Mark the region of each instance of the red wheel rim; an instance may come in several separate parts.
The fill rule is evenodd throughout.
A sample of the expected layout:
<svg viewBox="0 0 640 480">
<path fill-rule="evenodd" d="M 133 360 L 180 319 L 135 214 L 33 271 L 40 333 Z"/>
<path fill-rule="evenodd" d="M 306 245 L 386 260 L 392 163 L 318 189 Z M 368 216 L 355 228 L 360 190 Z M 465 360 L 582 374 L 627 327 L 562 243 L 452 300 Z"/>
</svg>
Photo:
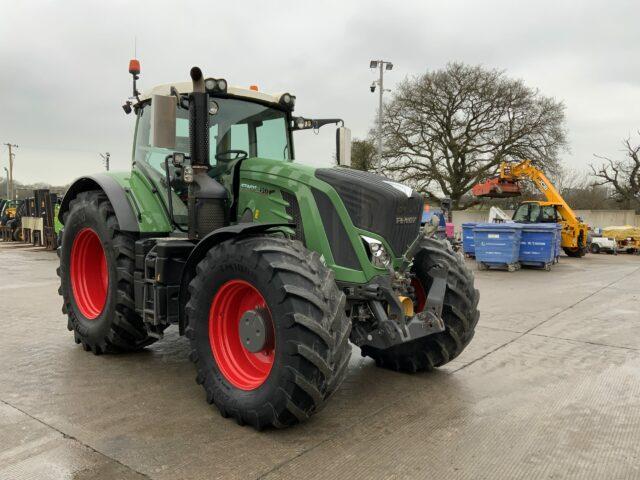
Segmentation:
<svg viewBox="0 0 640 480">
<path fill-rule="evenodd" d="M 97 318 L 103 311 L 107 296 L 109 277 L 106 258 L 102 244 L 96 232 L 90 228 L 84 228 L 75 237 L 71 251 L 71 285 L 76 304 L 82 315 L 90 320 Z"/>
<path fill-rule="evenodd" d="M 426 295 L 422 283 L 416 278 L 411 278 L 411 284 L 414 289 L 416 300 L 416 304 L 415 313 L 419 313 L 423 311 L 425 307 L 426 303 Z"/>
<path fill-rule="evenodd" d="M 216 294 L 212 302 L 209 315 L 209 337 L 211 349 L 219 369 L 228 381 L 237 388 L 244 390 L 254 390 L 263 384 L 268 377 L 273 365 L 275 356 L 275 335 L 272 322 L 270 326 L 271 334 L 267 342 L 261 351 L 253 353 L 246 349 L 241 342 L 239 331 L 240 320 L 244 313 L 250 310 L 264 310 L 271 317 L 265 299 L 256 288 L 244 280 L 231 280 L 222 285 Z"/>
</svg>

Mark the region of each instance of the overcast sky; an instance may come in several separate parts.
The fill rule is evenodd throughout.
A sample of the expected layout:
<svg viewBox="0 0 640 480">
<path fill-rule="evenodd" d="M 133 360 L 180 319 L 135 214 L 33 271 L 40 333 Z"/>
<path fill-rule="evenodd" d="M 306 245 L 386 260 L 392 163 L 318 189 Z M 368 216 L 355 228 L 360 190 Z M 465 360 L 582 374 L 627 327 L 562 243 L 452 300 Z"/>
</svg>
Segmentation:
<svg viewBox="0 0 640 480">
<path fill-rule="evenodd" d="M 404 77 L 443 67 L 447 62 L 459 61 L 499 68 L 565 103 L 571 151 L 563 156 L 567 166 L 585 170 L 594 153 L 617 155 L 623 138 L 640 129 L 640 44 L 637 23 L 640 13 L 639 1 L 393 1 L 190 1 L 22 1 L 4 2 L 0 23 L 0 142 L 18 143 L 14 177 L 23 182 L 65 183 L 76 177 L 102 169 L 98 152 L 110 151 L 113 169 L 129 169 L 134 117 L 125 115 L 120 107 L 132 90 L 127 68 L 137 36 L 137 53 L 142 65 L 141 89 L 165 82 L 187 80 L 190 66 L 199 65 L 207 76 L 223 77 L 236 87 L 257 84 L 263 92 L 291 92 L 297 95 L 296 112 L 302 116 L 341 116 L 356 136 L 365 136 L 375 114 L 377 98 L 368 89 L 376 74 L 368 68 L 370 58 L 390 59 L 396 67 L 384 77 L 389 88 Z M 317 136 L 310 132 L 297 133 L 297 161 L 318 165 L 330 165 L 335 144 L 333 129 L 327 127 Z M 0 147 L 0 174 L 8 162 L 7 148 Z"/>
</svg>

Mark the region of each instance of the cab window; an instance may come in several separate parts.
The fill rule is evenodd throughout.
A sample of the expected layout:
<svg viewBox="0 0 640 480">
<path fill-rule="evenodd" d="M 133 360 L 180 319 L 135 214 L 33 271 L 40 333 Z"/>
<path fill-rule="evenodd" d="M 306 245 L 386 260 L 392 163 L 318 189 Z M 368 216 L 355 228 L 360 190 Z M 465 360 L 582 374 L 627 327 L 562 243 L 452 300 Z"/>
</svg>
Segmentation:
<svg viewBox="0 0 640 480">
<path fill-rule="evenodd" d="M 534 223 L 534 222 L 538 222 L 540 217 L 541 209 L 540 205 L 533 203 L 530 206 L 529 213 L 529 217 L 528 221 Z"/>
<path fill-rule="evenodd" d="M 542 207 L 542 211 L 541 222 L 545 222 L 550 223 L 555 222 L 557 221 L 556 210 L 555 206 L 551 205 L 553 206 L 546 206 Z"/>
<path fill-rule="evenodd" d="M 529 215 L 529 204 L 523 204 L 519 205 L 513 216 L 513 220 L 516 222 L 520 223 L 524 223 L 528 221 Z"/>
<path fill-rule="evenodd" d="M 259 104 L 242 100 L 213 98 L 209 100 L 217 105 L 216 113 L 210 115 L 210 164 L 216 166 L 216 155 L 231 150 L 241 150 L 246 152 L 248 156 L 287 161 L 291 158 L 286 114 L 282 111 Z M 174 152 L 189 154 L 189 140 L 188 111 L 180 108 L 177 110 L 176 129 L 176 148 L 171 150 L 150 146 L 150 137 L 151 109 L 147 104 L 139 115 L 135 144 L 134 161 L 147 163 L 157 172 L 164 176 L 164 162 L 166 157 Z"/>
</svg>

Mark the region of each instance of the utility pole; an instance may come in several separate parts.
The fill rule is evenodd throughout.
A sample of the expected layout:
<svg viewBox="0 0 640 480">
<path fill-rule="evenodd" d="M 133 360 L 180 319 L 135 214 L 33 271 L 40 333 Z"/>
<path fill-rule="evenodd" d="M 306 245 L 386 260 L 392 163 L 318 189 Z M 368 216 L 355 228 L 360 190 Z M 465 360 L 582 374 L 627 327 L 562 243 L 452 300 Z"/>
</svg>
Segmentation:
<svg viewBox="0 0 640 480">
<path fill-rule="evenodd" d="M 108 152 L 104 153 L 106 154 L 99 153 L 99 155 L 103 158 L 103 162 L 106 168 L 106 171 L 109 171 L 110 167 L 110 153 Z"/>
<path fill-rule="evenodd" d="M 9 162 L 8 183 L 9 199 L 14 201 L 15 193 L 13 183 L 13 162 L 15 155 L 12 151 L 12 148 L 18 148 L 18 145 L 12 144 L 8 142 L 4 144 L 8 147 L 9 155 Z"/>
<path fill-rule="evenodd" d="M 10 200 L 9 189 L 9 173 L 7 167 L 4 167 L 4 170 L 6 174 L 6 194 L 7 200 Z"/>
<path fill-rule="evenodd" d="M 383 111 L 383 95 L 385 91 L 391 91 L 384 89 L 384 70 L 392 70 L 393 66 L 393 62 L 382 60 L 370 60 L 370 69 L 379 69 L 379 79 L 373 82 L 370 88 L 371 92 L 374 93 L 377 84 L 379 88 L 379 99 L 378 122 L 378 126 L 377 130 L 378 136 L 377 142 L 378 158 L 378 171 L 380 172 L 382 168 L 382 150 L 383 152 L 382 143 L 382 133 Z"/>
</svg>

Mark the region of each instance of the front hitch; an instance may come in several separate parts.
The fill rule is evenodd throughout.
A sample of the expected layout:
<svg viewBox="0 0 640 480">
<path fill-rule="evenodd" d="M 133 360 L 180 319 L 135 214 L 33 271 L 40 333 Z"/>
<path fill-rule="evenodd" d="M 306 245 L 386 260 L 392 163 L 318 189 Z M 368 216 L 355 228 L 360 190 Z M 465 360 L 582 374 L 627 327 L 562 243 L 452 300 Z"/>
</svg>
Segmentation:
<svg viewBox="0 0 640 480">
<path fill-rule="evenodd" d="M 445 331 L 446 327 L 442 318 L 442 312 L 446 290 L 449 267 L 445 265 L 435 265 L 429 272 L 433 280 L 427 296 L 425 306 L 423 310 L 411 316 L 406 315 L 401 301 L 388 284 L 378 286 L 379 298 L 369 300 L 369 306 L 376 320 L 377 328 L 367 332 L 363 332 L 356 328 L 352 331 L 352 339 L 356 345 L 361 347 L 365 345 L 380 349 L 386 349 L 393 346 Z M 389 306 L 386 311 L 382 303 L 383 298 Z"/>
</svg>

